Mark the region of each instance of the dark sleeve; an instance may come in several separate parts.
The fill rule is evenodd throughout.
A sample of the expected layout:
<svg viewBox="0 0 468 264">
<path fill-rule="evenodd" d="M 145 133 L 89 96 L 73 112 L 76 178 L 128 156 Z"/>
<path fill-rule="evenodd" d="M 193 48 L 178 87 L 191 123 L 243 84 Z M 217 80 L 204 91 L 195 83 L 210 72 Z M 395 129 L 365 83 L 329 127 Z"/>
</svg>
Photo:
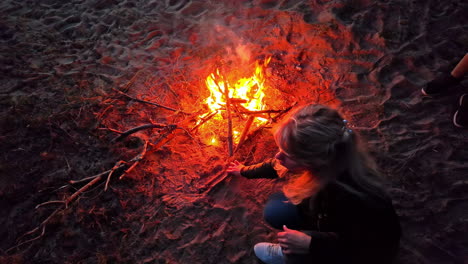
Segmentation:
<svg viewBox="0 0 468 264">
<path fill-rule="evenodd" d="M 276 170 L 274 168 L 276 164 L 276 159 L 269 159 L 261 163 L 249 166 L 246 166 L 241 169 L 241 175 L 245 177 L 250 179 L 263 178 L 268 178 L 272 179 L 277 178 L 279 177 Z"/>
</svg>

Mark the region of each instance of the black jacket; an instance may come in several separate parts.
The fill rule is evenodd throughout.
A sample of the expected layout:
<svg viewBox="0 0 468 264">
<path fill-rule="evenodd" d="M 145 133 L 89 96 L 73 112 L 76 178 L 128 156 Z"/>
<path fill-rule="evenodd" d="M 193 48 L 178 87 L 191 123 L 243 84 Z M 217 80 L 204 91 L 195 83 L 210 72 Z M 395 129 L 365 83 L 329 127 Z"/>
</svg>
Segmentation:
<svg viewBox="0 0 468 264">
<path fill-rule="evenodd" d="M 298 206 L 302 217 L 305 221 L 305 228 L 311 235 L 310 253 L 313 263 L 380 264 L 392 263 L 398 251 L 401 232 L 398 218 L 390 200 L 369 195 L 361 196 L 354 193 L 345 188 L 340 182 L 346 183 L 347 174 L 342 174 L 335 182 L 331 182 L 318 192 L 314 199 L 306 199 Z M 245 167 L 241 171 L 241 175 L 247 178 L 277 178 L 278 174 L 274 168 L 276 160 L 271 159 L 259 164 Z"/>
</svg>

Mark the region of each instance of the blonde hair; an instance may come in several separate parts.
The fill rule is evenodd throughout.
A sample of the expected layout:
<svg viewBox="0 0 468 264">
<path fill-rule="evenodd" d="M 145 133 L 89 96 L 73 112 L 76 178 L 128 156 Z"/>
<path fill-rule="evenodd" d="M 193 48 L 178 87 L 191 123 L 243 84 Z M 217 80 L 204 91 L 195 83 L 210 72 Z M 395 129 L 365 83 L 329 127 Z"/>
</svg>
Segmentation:
<svg viewBox="0 0 468 264">
<path fill-rule="evenodd" d="M 314 104 L 310 104 L 298 108 L 293 112 L 278 125 L 274 134 L 278 146 L 292 159 L 306 169 L 301 173 L 290 178 L 283 188 L 284 193 L 294 204 L 298 204 L 304 199 L 312 196 L 326 184 L 333 181 L 346 190 L 358 196 L 363 197 L 375 196 L 385 198 L 386 196 L 374 164 L 359 143 L 358 136 L 355 132 L 348 129 L 345 121 L 337 111 L 326 106 Z"/>
</svg>

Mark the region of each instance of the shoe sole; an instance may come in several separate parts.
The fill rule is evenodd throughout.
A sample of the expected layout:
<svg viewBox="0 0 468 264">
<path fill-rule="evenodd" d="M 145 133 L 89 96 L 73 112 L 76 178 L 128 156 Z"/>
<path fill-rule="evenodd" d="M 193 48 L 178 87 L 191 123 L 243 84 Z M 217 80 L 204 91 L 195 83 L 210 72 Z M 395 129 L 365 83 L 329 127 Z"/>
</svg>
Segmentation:
<svg viewBox="0 0 468 264">
<path fill-rule="evenodd" d="M 433 98 L 435 96 L 441 95 L 441 93 L 429 94 L 425 92 L 424 88 L 422 88 L 421 91 L 421 93 L 425 96 Z"/>
<path fill-rule="evenodd" d="M 461 128 L 465 128 L 456 122 L 456 121 L 458 113 L 458 109 L 453 116 L 453 123 L 455 126 Z"/>
<path fill-rule="evenodd" d="M 460 97 L 459 102 L 459 106 L 462 106 L 462 104 L 464 97 L 468 95 L 468 94 L 464 94 Z"/>
<path fill-rule="evenodd" d="M 424 91 L 424 87 L 423 89 L 422 87 L 421 92 L 424 96 L 431 96 L 429 95 Z"/>
<path fill-rule="evenodd" d="M 465 128 L 465 127 L 457 123 L 456 121 L 458 113 L 458 109 L 454 114 L 453 119 L 453 124 L 457 127 L 461 128 Z M 459 106 L 462 106 L 462 102 L 463 102 L 465 96 L 468 95 L 468 94 L 464 94 L 460 97 L 459 102 Z"/>
</svg>

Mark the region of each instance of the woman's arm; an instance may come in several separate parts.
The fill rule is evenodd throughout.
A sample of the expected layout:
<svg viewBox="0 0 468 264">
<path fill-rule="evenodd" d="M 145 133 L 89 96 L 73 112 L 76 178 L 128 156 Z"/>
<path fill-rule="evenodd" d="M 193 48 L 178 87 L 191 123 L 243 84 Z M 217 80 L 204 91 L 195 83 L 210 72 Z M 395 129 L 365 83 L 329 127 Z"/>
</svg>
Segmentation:
<svg viewBox="0 0 468 264">
<path fill-rule="evenodd" d="M 274 168 L 276 161 L 275 159 L 269 159 L 261 163 L 249 166 L 245 166 L 237 161 L 231 162 L 227 169 L 227 172 L 233 175 L 239 176 L 243 176 L 250 179 L 261 178 L 278 178 L 277 172 Z"/>
</svg>

